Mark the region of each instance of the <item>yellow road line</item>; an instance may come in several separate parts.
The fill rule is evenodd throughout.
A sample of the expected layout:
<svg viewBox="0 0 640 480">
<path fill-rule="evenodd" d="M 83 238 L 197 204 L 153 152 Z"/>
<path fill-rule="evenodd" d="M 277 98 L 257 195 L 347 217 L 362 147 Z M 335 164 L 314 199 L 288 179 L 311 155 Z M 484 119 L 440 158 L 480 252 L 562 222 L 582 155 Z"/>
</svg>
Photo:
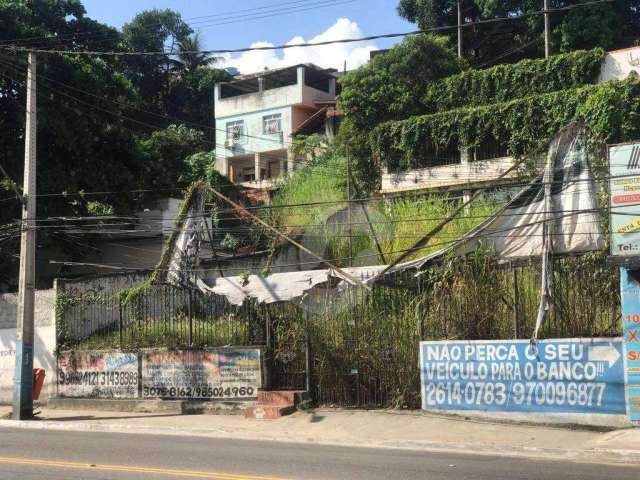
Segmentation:
<svg viewBox="0 0 640 480">
<path fill-rule="evenodd" d="M 20 458 L 14 457 L 0 457 L 0 464 L 28 465 L 76 469 L 95 470 L 110 471 L 132 473 L 150 473 L 178 477 L 201 478 L 216 480 L 286 480 L 280 477 L 276 477 L 245 475 L 232 474 L 220 472 L 213 472 L 189 470 L 181 470 L 150 467 L 142 467 L 118 465 L 79 463 L 75 462 Z"/>
</svg>

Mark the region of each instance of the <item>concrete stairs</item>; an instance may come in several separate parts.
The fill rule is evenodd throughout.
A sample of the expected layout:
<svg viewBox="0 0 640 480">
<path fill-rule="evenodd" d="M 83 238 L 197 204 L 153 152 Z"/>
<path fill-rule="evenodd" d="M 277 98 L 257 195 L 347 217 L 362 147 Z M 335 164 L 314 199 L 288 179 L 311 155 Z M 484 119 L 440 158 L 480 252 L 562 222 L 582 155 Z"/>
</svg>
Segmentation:
<svg viewBox="0 0 640 480">
<path fill-rule="evenodd" d="M 290 414 L 296 411 L 297 405 L 303 401 L 305 393 L 304 391 L 259 391 L 256 405 L 248 407 L 244 410 L 245 418 L 264 419 L 277 419 Z"/>
</svg>

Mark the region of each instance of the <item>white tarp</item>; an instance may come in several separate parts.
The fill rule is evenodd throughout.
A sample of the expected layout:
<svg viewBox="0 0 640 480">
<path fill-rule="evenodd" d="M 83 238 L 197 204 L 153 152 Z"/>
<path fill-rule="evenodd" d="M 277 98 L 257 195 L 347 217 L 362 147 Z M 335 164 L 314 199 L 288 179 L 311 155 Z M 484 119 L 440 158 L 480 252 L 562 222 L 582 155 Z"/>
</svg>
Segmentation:
<svg viewBox="0 0 640 480">
<path fill-rule="evenodd" d="M 462 237 L 451 247 L 426 257 L 421 264 L 426 265 L 447 251 L 453 250 L 460 255 L 476 250 L 481 243 L 497 257 L 503 260 L 513 260 L 543 256 L 546 232 L 550 240 L 550 249 L 554 254 L 581 253 L 604 249 L 605 241 L 599 219 L 595 187 L 586 149 L 586 136 L 583 128 L 578 125 L 563 130 L 551 143 L 547 159 L 547 168 L 499 212 Z M 545 198 L 545 186 L 550 188 L 550 198 Z"/>
<path fill-rule="evenodd" d="M 335 276 L 330 269 L 277 273 L 265 277 L 259 275 L 224 277 L 209 279 L 198 279 L 197 286 L 202 291 L 225 296 L 231 304 L 240 305 L 248 298 L 256 299 L 260 303 L 273 303 L 283 301 L 290 301 L 301 297 L 315 287 L 329 285 L 341 288 L 346 287 L 346 282 Z M 360 267 L 344 268 L 343 270 L 365 282 L 373 280 L 386 266 L 372 266 L 370 267 Z M 320 290 L 315 294 L 321 294 Z"/>
</svg>

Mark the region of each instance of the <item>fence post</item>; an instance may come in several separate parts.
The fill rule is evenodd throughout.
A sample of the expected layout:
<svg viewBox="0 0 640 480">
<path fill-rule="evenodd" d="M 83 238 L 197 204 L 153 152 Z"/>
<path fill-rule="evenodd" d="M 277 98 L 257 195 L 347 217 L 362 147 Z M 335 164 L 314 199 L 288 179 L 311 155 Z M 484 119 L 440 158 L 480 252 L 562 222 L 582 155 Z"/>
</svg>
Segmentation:
<svg viewBox="0 0 640 480">
<path fill-rule="evenodd" d="M 272 341 L 272 332 L 271 317 L 269 309 L 265 307 L 265 321 L 266 325 L 265 352 L 265 365 L 266 369 L 265 388 L 266 390 L 270 390 L 272 387 L 272 373 L 273 365 L 272 358 L 273 352 Z"/>
<path fill-rule="evenodd" d="M 123 347 L 123 316 L 122 299 L 120 295 L 118 295 L 119 317 L 118 327 L 119 329 L 119 344 L 121 351 Z"/>
<path fill-rule="evenodd" d="M 519 312 L 518 289 L 518 281 L 517 270 L 511 265 L 512 274 L 513 296 L 513 310 L 514 326 L 513 324 L 514 332 L 514 338 L 518 340 L 519 334 L 518 322 Z"/>
<path fill-rule="evenodd" d="M 193 347 L 193 340 L 192 336 L 193 332 L 193 322 L 192 307 L 193 297 L 192 290 L 190 287 L 188 290 L 189 295 L 188 296 L 188 319 L 189 323 L 188 332 L 188 343 L 189 347 Z"/>
</svg>

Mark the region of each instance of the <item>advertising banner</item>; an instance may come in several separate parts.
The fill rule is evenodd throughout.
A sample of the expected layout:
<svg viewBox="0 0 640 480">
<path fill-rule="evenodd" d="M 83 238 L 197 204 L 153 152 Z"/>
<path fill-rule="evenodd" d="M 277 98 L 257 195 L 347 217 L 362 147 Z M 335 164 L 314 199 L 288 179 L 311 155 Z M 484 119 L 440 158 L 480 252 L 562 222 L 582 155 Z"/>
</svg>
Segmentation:
<svg viewBox="0 0 640 480">
<path fill-rule="evenodd" d="M 626 257 L 640 255 L 640 142 L 609 146 L 610 183 L 611 235 L 610 250 L 612 256 Z"/>
<path fill-rule="evenodd" d="M 261 357 L 261 349 L 242 349 L 238 348 L 207 351 L 165 351 L 145 352 L 142 356 L 142 394 L 144 398 L 157 398 L 239 400 L 251 400 L 257 398 L 258 389 L 262 386 Z"/>
<path fill-rule="evenodd" d="M 640 272 L 621 268 L 621 299 L 623 319 L 623 328 L 627 358 L 626 363 L 627 393 L 630 419 L 635 425 L 640 425 Z"/>
<path fill-rule="evenodd" d="M 106 351 L 97 351 L 95 352 L 71 352 L 61 353 L 58 357 L 58 365 L 57 380 L 58 396 L 63 397 L 88 398 L 137 398 L 139 381 L 138 374 L 138 354 Z"/>
<path fill-rule="evenodd" d="M 626 414 L 622 338 L 609 339 L 556 339 L 539 341 L 533 346 L 529 340 L 420 342 L 420 357 L 422 405 L 423 410 L 465 410 L 519 412 L 549 412 L 619 414 Z"/>
</svg>

